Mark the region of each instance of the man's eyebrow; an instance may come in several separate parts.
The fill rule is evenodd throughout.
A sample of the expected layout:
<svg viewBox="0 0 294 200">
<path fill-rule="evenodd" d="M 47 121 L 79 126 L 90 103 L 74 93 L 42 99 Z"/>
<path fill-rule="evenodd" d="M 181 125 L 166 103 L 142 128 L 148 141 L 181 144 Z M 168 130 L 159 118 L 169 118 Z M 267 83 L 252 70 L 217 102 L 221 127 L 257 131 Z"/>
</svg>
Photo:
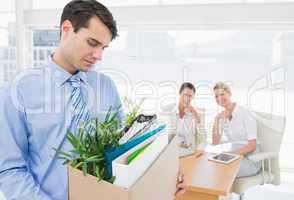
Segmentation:
<svg viewBox="0 0 294 200">
<path fill-rule="evenodd" d="M 91 38 L 90 36 L 89 41 L 90 39 L 93 43 L 94 42 L 98 44 L 102 44 L 103 43 L 99 41 L 94 38 Z M 107 45 L 105 45 L 102 47 L 106 48 L 109 46 Z"/>
<path fill-rule="evenodd" d="M 90 37 L 91 38 L 87 38 L 93 42 L 100 44 L 103 44 L 101 42 L 95 39 Z"/>
</svg>

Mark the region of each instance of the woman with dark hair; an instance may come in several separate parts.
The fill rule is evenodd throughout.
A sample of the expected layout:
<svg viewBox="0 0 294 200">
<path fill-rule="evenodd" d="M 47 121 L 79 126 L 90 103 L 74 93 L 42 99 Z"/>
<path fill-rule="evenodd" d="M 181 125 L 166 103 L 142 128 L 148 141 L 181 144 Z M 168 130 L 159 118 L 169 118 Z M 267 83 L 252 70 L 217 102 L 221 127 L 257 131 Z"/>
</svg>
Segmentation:
<svg viewBox="0 0 294 200">
<path fill-rule="evenodd" d="M 201 123 L 200 122 L 201 118 L 200 113 L 196 108 L 191 105 L 192 101 L 195 97 L 196 90 L 193 84 L 188 82 L 186 82 L 181 85 L 179 93 L 180 97 L 178 105 L 177 124 L 177 132 L 179 140 L 179 143 L 181 147 L 189 148 L 190 147 L 195 147 L 195 143 L 197 131 L 197 125 Z"/>
</svg>

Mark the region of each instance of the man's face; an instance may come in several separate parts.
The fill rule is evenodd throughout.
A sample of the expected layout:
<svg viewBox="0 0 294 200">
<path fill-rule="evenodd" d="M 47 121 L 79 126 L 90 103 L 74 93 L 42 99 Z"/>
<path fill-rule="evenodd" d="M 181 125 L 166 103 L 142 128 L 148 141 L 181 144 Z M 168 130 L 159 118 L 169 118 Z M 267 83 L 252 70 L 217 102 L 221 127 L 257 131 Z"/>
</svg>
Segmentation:
<svg viewBox="0 0 294 200">
<path fill-rule="evenodd" d="M 102 54 L 104 49 L 108 46 L 111 41 L 112 35 L 107 26 L 102 23 L 97 17 L 93 17 L 89 20 L 87 28 L 81 28 L 75 33 L 69 21 L 63 26 L 69 26 L 68 29 L 62 27 L 63 29 L 62 31 L 61 52 L 68 66 L 67 66 L 70 73 L 74 73 L 78 70 L 83 71 L 88 71 L 97 61 L 102 59 Z"/>
</svg>

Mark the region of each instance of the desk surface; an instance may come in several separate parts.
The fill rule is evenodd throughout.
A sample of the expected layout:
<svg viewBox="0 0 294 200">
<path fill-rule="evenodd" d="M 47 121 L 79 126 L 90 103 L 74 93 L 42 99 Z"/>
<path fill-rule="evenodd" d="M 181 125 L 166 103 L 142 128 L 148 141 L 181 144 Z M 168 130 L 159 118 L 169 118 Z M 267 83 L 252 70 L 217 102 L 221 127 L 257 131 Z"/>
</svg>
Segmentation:
<svg viewBox="0 0 294 200">
<path fill-rule="evenodd" d="M 207 160 L 210 153 L 204 152 L 201 156 L 197 157 L 194 155 L 187 156 L 180 159 L 181 166 L 187 182 L 187 191 L 191 191 L 204 193 L 216 195 L 221 195 L 225 196 L 229 193 L 231 188 L 240 166 L 241 158 L 236 160 L 229 164 L 224 164 Z"/>
</svg>

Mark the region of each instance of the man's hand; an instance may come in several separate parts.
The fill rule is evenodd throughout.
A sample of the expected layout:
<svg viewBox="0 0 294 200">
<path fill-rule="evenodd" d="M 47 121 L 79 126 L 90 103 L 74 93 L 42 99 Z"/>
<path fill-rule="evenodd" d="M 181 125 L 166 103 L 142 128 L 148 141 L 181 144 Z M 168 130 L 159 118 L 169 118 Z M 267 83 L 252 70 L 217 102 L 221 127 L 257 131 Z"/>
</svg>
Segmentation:
<svg viewBox="0 0 294 200">
<path fill-rule="evenodd" d="M 186 184 L 184 176 L 184 173 L 183 175 L 181 168 L 179 171 L 177 183 L 177 190 L 175 194 L 176 198 L 177 197 L 185 193 L 186 189 Z"/>
</svg>

